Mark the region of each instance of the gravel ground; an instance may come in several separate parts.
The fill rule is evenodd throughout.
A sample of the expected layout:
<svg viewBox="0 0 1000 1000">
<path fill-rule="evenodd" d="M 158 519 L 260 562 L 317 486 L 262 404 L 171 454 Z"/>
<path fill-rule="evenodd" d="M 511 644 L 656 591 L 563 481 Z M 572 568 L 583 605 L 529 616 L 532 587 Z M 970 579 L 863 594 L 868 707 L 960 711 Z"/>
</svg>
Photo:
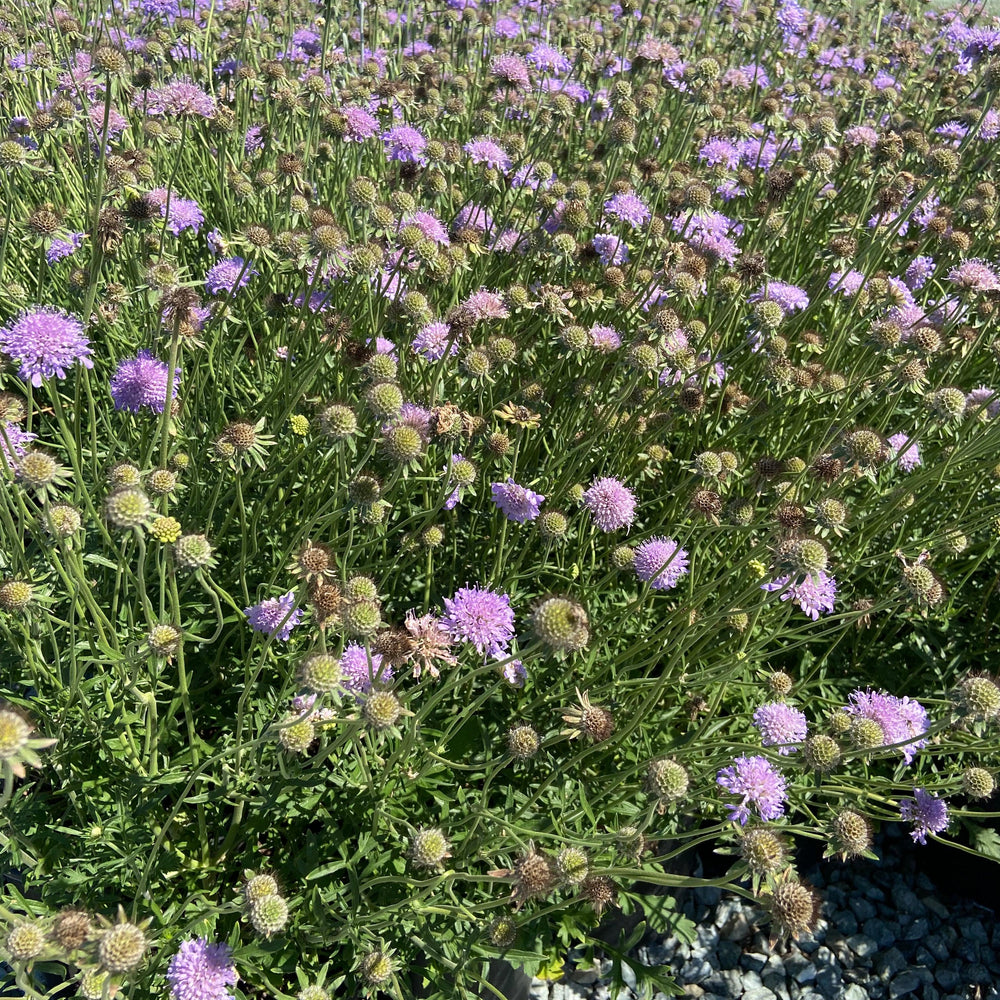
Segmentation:
<svg viewBox="0 0 1000 1000">
<path fill-rule="evenodd" d="M 698 937 L 694 945 L 649 934 L 636 954 L 645 965 L 665 967 L 690 996 L 710 1000 L 979 1000 L 1000 996 L 1000 923 L 995 912 L 970 900 L 948 898 L 923 874 L 916 871 L 912 851 L 903 850 L 904 830 L 893 824 L 876 847 L 881 861 L 825 862 L 801 873 L 824 897 L 821 919 L 814 932 L 776 954 L 768 948 L 766 924 L 759 909 L 748 901 L 711 887 L 687 892 L 681 908 L 698 924 Z M 608 1000 L 608 987 L 595 970 L 577 970 L 558 983 L 524 979 L 524 994 L 534 1000 Z M 995 886 L 1000 892 L 1000 865 Z"/>
</svg>

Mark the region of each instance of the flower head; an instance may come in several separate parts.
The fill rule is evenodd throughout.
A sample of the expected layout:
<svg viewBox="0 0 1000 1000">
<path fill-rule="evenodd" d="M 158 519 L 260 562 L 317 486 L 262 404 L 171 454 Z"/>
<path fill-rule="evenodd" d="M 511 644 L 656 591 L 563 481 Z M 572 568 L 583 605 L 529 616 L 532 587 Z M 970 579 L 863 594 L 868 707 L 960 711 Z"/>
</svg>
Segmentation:
<svg viewBox="0 0 1000 1000">
<path fill-rule="evenodd" d="M 673 539 L 662 537 L 654 537 L 642 543 L 636 547 L 633 560 L 633 565 L 639 579 L 650 584 L 652 590 L 669 590 L 674 588 L 682 577 L 688 572 L 688 553 Z"/>
<path fill-rule="evenodd" d="M 922 464 L 922 459 L 920 454 L 919 445 L 907 432 L 900 432 L 891 436 L 887 440 L 891 456 L 895 458 L 900 468 L 905 472 L 909 472 Z"/>
<path fill-rule="evenodd" d="M 605 202 L 604 209 L 607 216 L 618 221 L 626 222 L 633 228 L 638 228 L 650 220 L 651 213 L 648 207 L 633 191 L 618 192 Z"/>
<path fill-rule="evenodd" d="M 405 619 L 404 626 L 414 645 L 408 657 L 413 662 L 413 677 L 419 677 L 424 669 L 430 677 L 437 678 L 440 674 L 440 665 L 454 666 L 457 662 L 456 657 L 450 653 L 451 637 L 447 628 L 433 615 L 427 614 L 417 618 L 411 611 Z"/>
<path fill-rule="evenodd" d="M 236 984 L 238 976 L 231 960 L 231 949 L 224 943 L 210 943 L 203 937 L 181 943 L 178 951 L 170 961 L 166 975 L 171 988 L 171 1000 L 226 1000 L 232 996 L 227 987 Z"/>
<path fill-rule="evenodd" d="M 360 644 L 351 643 L 345 649 L 340 659 L 340 665 L 343 676 L 343 687 L 354 694 L 364 694 L 371 690 L 374 682 L 384 686 L 393 680 L 393 670 L 388 664 L 384 664 L 381 654 L 372 653 Z"/>
<path fill-rule="evenodd" d="M 243 257 L 236 257 L 223 259 L 210 268 L 206 275 L 205 284 L 210 293 L 217 294 L 221 292 L 234 293 L 239 289 L 246 286 L 251 277 L 260 273 L 245 264 Z"/>
<path fill-rule="evenodd" d="M 165 408 L 169 384 L 168 365 L 158 359 L 149 350 L 141 350 L 136 358 L 122 360 L 110 382 L 110 389 L 116 409 L 137 413 L 145 406 L 159 415 Z M 181 372 L 176 369 L 171 390 L 171 398 L 176 398 Z"/>
<path fill-rule="evenodd" d="M 805 714 L 789 706 L 783 702 L 775 702 L 760 706 L 755 712 L 753 718 L 754 724 L 761 734 L 762 746 L 778 746 L 778 754 L 785 755 L 796 752 L 798 748 L 789 744 L 797 744 L 805 740 L 807 732 L 807 722 Z"/>
<path fill-rule="evenodd" d="M 786 797 L 785 778 L 764 756 L 738 756 L 731 767 L 720 769 L 717 775 L 717 784 L 728 792 L 741 798 L 738 804 L 727 804 L 731 819 L 745 826 L 750 817 L 752 806 L 763 820 L 773 820 L 784 814 L 784 804 Z"/>
<path fill-rule="evenodd" d="M 833 611 L 836 589 L 836 579 L 822 571 L 811 575 L 808 574 L 797 582 L 793 582 L 791 576 L 785 575 L 767 584 L 763 584 L 761 589 L 769 591 L 779 590 L 781 601 L 791 600 L 799 604 L 800 608 L 816 622 L 821 614 Z"/>
<path fill-rule="evenodd" d="M 135 99 L 145 103 L 146 112 L 151 115 L 168 115 L 178 117 L 190 116 L 195 117 L 212 118 L 216 111 L 216 103 L 214 98 L 192 82 L 185 80 L 177 80 L 150 91 L 146 94 L 137 94 Z"/>
<path fill-rule="evenodd" d="M 506 654 L 510 643 L 514 636 L 514 613 L 510 605 L 510 595 L 496 593 L 487 588 L 465 587 L 458 590 L 452 599 L 444 598 L 446 613 L 441 619 L 441 624 L 448 630 L 453 640 L 473 643 L 478 652 L 498 657 Z"/>
<path fill-rule="evenodd" d="M 295 608 L 295 596 L 292 590 L 281 597 L 266 600 L 244 610 L 253 630 L 270 635 L 276 634 L 281 641 L 287 641 L 293 628 L 301 622 L 302 610 Z"/>
<path fill-rule="evenodd" d="M 926 710 L 917 702 L 905 697 L 899 698 L 884 692 L 858 689 L 850 695 L 849 704 L 842 710 L 853 718 L 874 720 L 879 726 L 883 734 L 882 747 L 892 746 L 901 752 L 906 763 L 911 763 L 917 751 L 927 744 L 927 740 L 919 738 L 929 729 L 929 720 Z"/>
<path fill-rule="evenodd" d="M 0 330 L 0 351 L 19 363 L 19 375 L 39 388 L 44 380 L 52 377 L 65 378 L 67 368 L 79 360 L 86 368 L 92 368 L 93 364 L 89 357 L 92 352 L 80 321 L 61 310 L 50 307 L 34 307 L 25 311 L 14 322 Z"/>
<path fill-rule="evenodd" d="M 926 835 L 944 832 L 948 824 L 948 808 L 946 802 L 923 789 L 914 788 L 914 798 L 901 800 L 900 813 L 903 820 L 914 825 L 911 836 L 915 843 L 926 844 Z"/>
<path fill-rule="evenodd" d="M 540 514 L 540 504 L 544 501 L 545 497 L 515 483 L 513 479 L 508 477 L 506 483 L 494 483 L 491 488 L 493 501 L 509 520 L 522 524 L 535 519 Z"/>
<path fill-rule="evenodd" d="M 598 528 L 606 533 L 632 524 L 635 518 L 636 500 L 635 494 L 619 480 L 608 476 L 595 481 L 582 497 L 583 502 L 590 511 Z"/>
</svg>

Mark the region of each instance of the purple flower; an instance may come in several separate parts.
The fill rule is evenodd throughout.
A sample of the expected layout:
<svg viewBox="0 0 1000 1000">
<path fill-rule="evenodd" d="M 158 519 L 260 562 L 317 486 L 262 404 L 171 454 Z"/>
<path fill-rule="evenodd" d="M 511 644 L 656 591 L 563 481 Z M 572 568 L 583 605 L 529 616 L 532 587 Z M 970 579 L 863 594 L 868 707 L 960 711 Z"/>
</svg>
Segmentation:
<svg viewBox="0 0 1000 1000">
<path fill-rule="evenodd" d="M 453 339 L 449 323 L 439 321 L 426 324 L 418 331 L 411 344 L 411 349 L 429 361 L 438 361 L 448 352 L 452 357 L 458 354 L 457 336 Z"/>
<path fill-rule="evenodd" d="M 717 774 L 717 784 L 728 792 L 742 798 L 738 804 L 727 804 L 730 819 L 745 825 L 751 816 L 750 807 L 754 808 L 762 820 L 773 820 L 783 815 L 786 792 L 785 778 L 764 756 L 736 757 L 732 767 L 720 769 Z"/>
<path fill-rule="evenodd" d="M 528 67 L 524 59 L 515 53 L 505 53 L 496 57 L 491 64 L 491 74 L 498 82 L 504 86 L 516 89 L 526 89 L 529 85 L 530 80 Z"/>
<path fill-rule="evenodd" d="M 452 225 L 454 231 L 459 231 L 463 229 L 473 229 L 484 233 L 492 229 L 495 221 L 485 207 L 474 203 L 470 203 L 462 208 L 457 214 Z"/>
<path fill-rule="evenodd" d="M 572 61 L 558 49 L 544 43 L 537 42 L 527 56 L 526 61 L 539 70 L 545 72 L 550 72 L 560 75 L 570 72 L 573 66 Z"/>
<path fill-rule="evenodd" d="M 110 382 L 110 390 L 117 410 L 126 410 L 135 414 L 145 407 L 160 415 L 165 407 L 169 382 L 168 365 L 158 359 L 149 350 L 141 350 L 136 358 L 122 360 Z M 181 375 L 180 369 L 175 369 L 171 398 L 176 398 Z"/>
<path fill-rule="evenodd" d="M 432 240 L 442 246 L 449 246 L 449 238 L 447 229 L 441 221 L 430 212 L 419 210 L 405 216 L 400 223 L 401 226 L 414 225 L 420 229 L 426 239 Z"/>
<path fill-rule="evenodd" d="M 934 258 L 927 256 L 917 256 L 907 267 L 904 280 L 911 291 L 920 290 L 933 273 L 935 266 Z"/>
<path fill-rule="evenodd" d="M 765 300 L 777 302 L 786 315 L 807 308 L 809 304 L 809 298 L 804 289 L 794 285 L 777 281 L 769 281 L 748 297 L 750 303 Z"/>
<path fill-rule="evenodd" d="M 583 502 L 590 512 L 597 527 L 605 533 L 633 524 L 637 502 L 634 493 L 618 480 L 609 476 L 595 481 L 583 495 Z"/>
<path fill-rule="evenodd" d="M 237 256 L 220 261 L 207 271 L 205 283 L 209 292 L 216 294 L 223 292 L 233 293 L 238 289 L 246 286 L 252 276 L 260 273 L 245 264 L 244 258 Z"/>
<path fill-rule="evenodd" d="M 891 455 L 896 459 L 898 465 L 904 472 L 909 472 L 922 464 L 918 443 L 905 432 L 900 432 L 891 436 L 887 440 Z"/>
<path fill-rule="evenodd" d="M 0 431 L 0 455 L 5 461 L 8 468 L 14 468 L 14 459 L 22 457 L 26 453 L 28 444 L 36 439 L 37 435 L 22 431 L 17 424 L 10 422 L 4 422 Z"/>
<path fill-rule="evenodd" d="M 37 388 L 41 386 L 44 379 L 55 377 L 66 378 L 66 369 L 79 360 L 87 369 L 94 366 L 89 356 L 92 352 L 80 321 L 61 310 L 51 307 L 34 307 L 23 312 L 14 322 L 0 330 L 0 350 L 19 364 L 18 374 Z"/>
<path fill-rule="evenodd" d="M 232 996 L 227 987 L 236 984 L 239 978 L 231 959 L 231 948 L 225 943 L 209 944 L 204 937 L 182 942 L 176 954 L 171 958 L 166 975 L 172 1000 L 226 1000 Z"/>
<path fill-rule="evenodd" d="M 780 590 L 780 600 L 785 601 L 791 600 L 799 604 L 800 608 L 816 622 L 821 614 L 833 611 L 836 589 L 836 579 L 822 571 L 812 575 L 808 575 L 793 584 L 791 576 L 785 575 L 767 584 L 762 585 L 761 589 L 771 592 Z"/>
<path fill-rule="evenodd" d="M 340 659 L 343 678 L 342 683 L 345 689 L 355 694 L 363 694 L 371 691 L 373 680 L 383 686 L 389 684 L 393 678 L 393 669 L 388 665 L 383 665 L 381 654 L 373 654 L 362 645 L 352 643 L 346 647 Z"/>
<path fill-rule="evenodd" d="M 144 93 L 137 93 L 135 100 L 136 106 L 141 107 L 145 101 L 146 112 L 151 115 L 165 114 L 180 117 L 188 116 L 201 117 L 208 119 L 214 116 L 216 109 L 215 99 L 192 82 L 184 80 L 177 80 L 148 92 L 148 96 Z"/>
<path fill-rule="evenodd" d="M 789 744 L 801 743 L 807 736 L 807 722 L 805 714 L 781 702 L 775 702 L 760 706 L 753 715 L 753 724 L 760 730 L 762 746 L 777 746 L 779 755 L 787 755 L 795 752 L 798 748 Z"/>
<path fill-rule="evenodd" d="M 592 239 L 593 248 L 604 266 L 619 265 L 628 261 L 629 257 L 629 251 L 627 246 L 619 237 L 609 234 L 596 234 Z"/>
<path fill-rule="evenodd" d="M 159 206 L 159 213 L 161 218 L 167 218 L 167 228 L 176 236 L 190 228 L 196 235 L 205 219 L 196 201 L 186 199 L 170 194 L 168 206 L 168 193 L 166 188 L 159 188 L 149 192 L 149 200 Z"/>
<path fill-rule="evenodd" d="M 496 593 L 486 588 L 466 587 L 458 590 L 452 599 L 444 598 L 446 613 L 440 620 L 453 639 L 474 644 L 478 652 L 497 657 L 504 656 L 514 635 L 514 613 L 510 605 L 509 595 Z"/>
<path fill-rule="evenodd" d="M 66 240 L 56 238 L 52 240 L 45 253 L 46 261 L 50 265 L 67 258 L 75 253 L 81 245 L 86 234 L 82 232 L 76 233 L 69 233 Z"/>
<path fill-rule="evenodd" d="M 545 497 L 515 483 L 513 479 L 508 477 L 506 483 L 493 483 L 491 489 L 493 501 L 509 520 L 522 524 L 535 519 L 540 514 L 540 504 L 544 501 Z"/>
<path fill-rule="evenodd" d="M 963 289 L 975 292 L 994 292 L 1000 290 L 1000 277 L 992 266 L 979 259 L 968 259 L 950 270 L 947 276 L 948 281 Z"/>
<path fill-rule="evenodd" d="M 254 125 L 246 130 L 244 142 L 245 154 L 251 157 L 263 149 L 265 140 L 265 131 L 266 127 L 263 125 Z"/>
<path fill-rule="evenodd" d="M 423 166 L 427 163 L 424 153 L 427 142 L 426 138 L 418 129 L 405 125 L 399 125 L 383 133 L 381 137 L 385 148 L 386 155 L 389 160 L 417 164 Z"/>
<path fill-rule="evenodd" d="M 640 581 L 648 582 L 652 590 L 669 590 L 674 588 L 682 577 L 688 573 L 688 553 L 673 539 L 662 537 L 655 537 L 645 541 L 636 547 L 633 566 Z"/>
<path fill-rule="evenodd" d="M 363 108 L 349 107 L 341 110 L 346 124 L 346 129 L 343 135 L 343 141 L 361 143 L 377 134 L 379 129 L 379 122 L 375 117 Z"/>
<path fill-rule="evenodd" d="M 600 353 L 609 353 L 621 347 L 621 337 L 613 327 L 594 324 L 589 331 L 589 338 L 591 346 Z"/>
<path fill-rule="evenodd" d="M 619 221 L 626 222 L 634 228 L 638 228 L 647 222 L 651 217 L 650 209 L 633 191 L 618 192 L 604 203 L 604 211 L 610 217 Z"/>
<path fill-rule="evenodd" d="M 277 633 L 279 640 L 287 641 L 293 628 L 299 624 L 303 613 L 301 609 L 296 609 L 294 592 L 290 591 L 279 598 L 269 599 L 243 610 L 253 630 L 270 635 Z"/>
<path fill-rule="evenodd" d="M 946 802 L 923 789 L 914 788 L 914 798 L 901 800 L 900 813 L 902 820 L 914 824 L 914 829 L 910 834 L 915 843 L 926 844 L 926 835 L 944 832 L 948 824 L 948 808 Z"/>
<path fill-rule="evenodd" d="M 463 148 L 468 155 L 472 163 L 485 165 L 505 173 L 511 169 L 512 162 L 508 154 L 499 143 L 489 137 L 481 136 L 467 141 Z"/>
<path fill-rule="evenodd" d="M 510 686 L 517 688 L 523 688 L 525 684 L 527 676 L 527 671 L 520 659 L 513 659 L 503 665 L 501 669 L 501 674 Z"/>
<path fill-rule="evenodd" d="M 917 751 L 927 744 L 927 740 L 919 738 L 929 729 L 929 720 L 926 710 L 917 702 L 906 697 L 900 698 L 882 692 L 854 690 L 849 699 L 850 704 L 842 710 L 850 716 L 869 719 L 878 723 L 884 735 L 882 746 L 887 747 L 891 746 L 900 751 L 906 763 L 911 763 Z"/>
</svg>

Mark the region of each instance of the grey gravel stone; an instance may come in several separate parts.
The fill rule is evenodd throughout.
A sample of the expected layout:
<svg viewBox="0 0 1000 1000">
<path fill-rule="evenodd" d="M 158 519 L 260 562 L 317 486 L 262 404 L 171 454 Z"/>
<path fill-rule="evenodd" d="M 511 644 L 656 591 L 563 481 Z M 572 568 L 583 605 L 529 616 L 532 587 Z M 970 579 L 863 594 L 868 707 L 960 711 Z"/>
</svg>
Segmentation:
<svg viewBox="0 0 1000 1000">
<path fill-rule="evenodd" d="M 930 925 L 927 917 L 916 917 L 908 926 L 903 929 L 901 936 L 902 940 L 907 941 L 918 941 L 924 938 L 928 933 L 930 929 Z"/>
<path fill-rule="evenodd" d="M 762 986 L 751 990 L 748 990 L 743 993 L 743 1000 L 776 1000 L 776 994 L 771 990 Z"/>
<path fill-rule="evenodd" d="M 828 1000 L 835 1000 L 842 987 L 842 975 L 839 968 L 831 964 L 820 969 L 817 975 L 816 986 L 822 996 Z"/>
<path fill-rule="evenodd" d="M 907 888 L 902 888 L 893 893 L 892 903 L 898 913 L 914 916 L 923 916 L 925 912 L 925 907 L 917 895 L 911 890 Z"/>
<path fill-rule="evenodd" d="M 889 984 L 888 995 L 892 1000 L 911 994 L 921 985 L 920 978 L 911 970 L 906 970 L 895 976 Z"/>
<path fill-rule="evenodd" d="M 859 896 L 854 896 L 849 901 L 849 905 L 857 917 L 859 921 L 866 921 L 875 917 L 877 913 L 877 909 L 873 903 L 865 897 Z"/>
<path fill-rule="evenodd" d="M 942 919 L 946 919 L 951 915 L 948 907 L 932 896 L 924 896 L 921 901 L 926 909 L 936 916 Z"/>
<path fill-rule="evenodd" d="M 811 961 L 807 961 L 804 956 L 797 956 L 793 954 L 784 961 L 784 971 L 786 976 L 792 978 L 795 982 L 802 984 L 815 981 L 817 973 L 816 967 Z"/>
<path fill-rule="evenodd" d="M 840 930 L 843 934 L 848 936 L 857 932 L 859 926 L 857 919 L 852 911 L 848 910 L 837 910 L 831 917 L 831 922 L 833 926 Z"/>
<path fill-rule="evenodd" d="M 852 984 L 848 986 L 844 992 L 842 1000 L 868 1000 L 868 996 L 865 990 L 859 984 Z"/>
<path fill-rule="evenodd" d="M 935 971 L 935 980 L 942 989 L 950 991 L 956 988 L 959 984 L 961 978 L 957 970 L 950 969 L 944 966 L 940 966 Z"/>
<path fill-rule="evenodd" d="M 982 985 L 989 985 L 992 981 L 992 976 L 987 967 L 981 963 L 970 963 L 962 967 L 961 975 L 963 983 Z"/>
<path fill-rule="evenodd" d="M 857 934 L 847 938 L 847 945 L 855 955 L 862 958 L 866 958 L 874 955 L 878 950 L 878 942 L 865 934 Z"/>
<path fill-rule="evenodd" d="M 740 959 L 740 966 L 745 969 L 758 973 L 765 967 L 768 955 L 757 953 L 744 953 Z"/>
<path fill-rule="evenodd" d="M 688 982 L 699 982 L 711 976 L 713 971 L 711 965 L 705 958 L 693 956 L 682 967 L 679 974 L 682 979 Z"/>
<path fill-rule="evenodd" d="M 892 947 L 878 955 L 875 959 L 872 970 L 882 979 L 888 979 L 908 966 L 905 957 L 898 948 Z"/>
<path fill-rule="evenodd" d="M 728 940 L 721 940 L 717 947 L 717 953 L 719 960 L 721 969 L 726 970 L 736 969 L 739 963 L 741 954 L 741 950 L 737 942 Z"/>
<path fill-rule="evenodd" d="M 974 918 L 960 920 L 957 922 L 959 930 L 965 939 L 981 944 L 987 944 L 989 940 L 989 935 L 982 921 Z"/>
<path fill-rule="evenodd" d="M 949 949 L 943 937 L 939 934 L 931 933 L 923 941 L 923 945 L 933 956 L 937 960 L 942 961 L 948 958 L 949 954 Z"/>
<path fill-rule="evenodd" d="M 889 923 L 878 918 L 874 918 L 864 922 L 862 929 L 864 933 L 875 941 L 880 948 L 887 948 L 893 945 L 897 939 L 898 931 L 898 925 L 894 927 Z"/>
</svg>

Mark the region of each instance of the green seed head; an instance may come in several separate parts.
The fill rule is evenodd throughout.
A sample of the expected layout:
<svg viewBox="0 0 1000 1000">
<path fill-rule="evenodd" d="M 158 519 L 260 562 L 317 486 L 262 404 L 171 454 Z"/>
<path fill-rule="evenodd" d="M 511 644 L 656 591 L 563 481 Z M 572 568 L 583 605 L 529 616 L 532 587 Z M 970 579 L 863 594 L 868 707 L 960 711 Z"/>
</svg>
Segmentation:
<svg viewBox="0 0 1000 1000">
<path fill-rule="evenodd" d="M 809 768 L 823 772 L 832 771 L 837 765 L 841 756 L 840 746 L 835 739 L 824 734 L 818 734 L 807 739 L 803 745 L 803 760 Z"/>
<path fill-rule="evenodd" d="M 784 868 L 786 864 L 787 854 L 784 843 L 778 835 L 766 826 L 753 826 L 744 830 L 741 839 L 740 854 L 753 874 L 759 876 L 773 875 Z"/>
<path fill-rule="evenodd" d="M 969 767 L 962 774 L 962 789 L 969 798 L 976 799 L 987 799 L 992 795 L 996 787 L 995 779 L 989 771 L 980 767 Z"/>
<path fill-rule="evenodd" d="M 860 856 L 870 849 L 872 842 L 872 828 L 867 818 L 854 810 L 846 809 L 839 813 L 832 822 L 832 831 L 834 842 L 838 850 L 845 858 Z"/>
<path fill-rule="evenodd" d="M 582 606 L 576 602 L 564 598 L 552 597 L 542 602 L 536 609 L 532 618 L 532 624 L 536 637 L 553 651 L 571 653 L 577 652 L 585 648 L 589 641 L 589 625 L 586 613 Z"/>
<path fill-rule="evenodd" d="M 964 679 L 959 685 L 957 693 L 957 700 L 960 709 L 965 716 L 974 720 L 990 721 L 1000 716 L 1000 688 L 991 678 L 984 676 L 972 676 Z"/>
<path fill-rule="evenodd" d="M 363 709 L 363 716 L 366 722 L 375 730 L 384 730 L 394 725 L 402 713 L 402 707 L 397 697 L 391 691 L 377 690 L 372 690 L 365 699 Z"/>
<path fill-rule="evenodd" d="M 436 869 L 441 867 L 443 861 L 450 856 L 450 843 L 439 828 L 425 828 L 416 832 L 411 840 L 410 849 L 410 857 L 416 866 Z"/>
<path fill-rule="evenodd" d="M 714 479 L 718 478 L 723 471 L 723 463 L 721 457 L 713 451 L 705 451 L 698 455 L 694 460 L 695 470 L 699 475 L 705 478 Z"/>
<path fill-rule="evenodd" d="M 807 538 L 796 543 L 792 553 L 792 562 L 795 569 L 802 573 L 813 575 L 818 573 L 826 568 L 828 560 L 827 552 L 822 543 L 815 539 Z"/>
<path fill-rule="evenodd" d="M 688 790 L 690 780 L 687 770 L 672 758 L 650 761 L 647 771 L 647 787 L 651 793 L 657 796 L 661 803 L 677 801 L 685 796 Z"/>
<path fill-rule="evenodd" d="M 931 404 L 936 413 L 946 421 L 955 422 L 959 421 L 965 413 L 967 403 L 965 393 L 960 389 L 953 387 L 944 387 L 931 395 Z"/>
<path fill-rule="evenodd" d="M 54 538 L 68 538 L 75 534 L 82 526 L 82 516 L 76 508 L 65 504 L 54 504 L 47 509 L 46 528 Z"/>
<path fill-rule="evenodd" d="M 407 424 L 398 424 L 389 428 L 384 438 L 383 445 L 385 452 L 394 462 L 405 465 L 418 459 L 424 453 L 424 443 L 418 430 Z"/>
<path fill-rule="evenodd" d="M 306 987 L 297 994 L 296 1000 L 331 1000 L 329 992 L 325 989 L 317 985 L 311 985 Z"/>
<path fill-rule="evenodd" d="M 266 897 L 279 894 L 277 882 L 273 877 L 267 874 L 260 874 L 249 877 L 244 885 L 243 890 L 244 897 L 248 905 L 253 905 L 260 900 Z"/>
<path fill-rule="evenodd" d="M 320 412 L 319 417 L 320 427 L 323 433 L 335 441 L 344 440 L 351 437 L 357 433 L 358 427 L 357 417 L 351 407 L 341 404 L 335 403 L 327 406 Z"/>
<path fill-rule="evenodd" d="M 169 657 L 175 654 L 181 646 L 182 634 L 175 626 L 168 624 L 158 624 L 151 629 L 147 636 L 147 642 L 151 651 L 158 657 Z"/>
<path fill-rule="evenodd" d="M 137 488 L 123 488 L 112 493 L 105 501 L 105 513 L 108 520 L 113 526 L 125 530 L 140 528 L 154 515 L 155 511 L 151 502 L 145 492 Z"/>
<path fill-rule="evenodd" d="M 846 519 L 847 511 L 843 503 L 836 499 L 828 498 L 818 504 L 816 510 L 816 519 L 822 525 L 829 528 L 835 528 L 843 525 Z"/>
<path fill-rule="evenodd" d="M 29 450 L 19 459 L 17 467 L 17 477 L 32 489 L 43 490 L 57 482 L 65 470 L 53 457 L 45 452 L 34 450 Z"/>
<path fill-rule="evenodd" d="M 589 861 L 585 852 L 577 846 L 565 847 L 556 857 L 556 870 L 561 880 L 572 886 L 580 885 L 589 874 Z"/>
<path fill-rule="evenodd" d="M 318 652 L 308 657 L 302 664 L 300 670 L 300 678 L 304 686 L 317 693 L 332 693 L 338 690 L 341 684 L 343 677 L 340 661 L 329 653 Z"/>
<path fill-rule="evenodd" d="M 540 748 L 541 742 L 539 735 L 533 727 L 523 724 L 513 726 L 508 732 L 506 738 L 508 751 L 515 760 L 522 761 L 529 759 L 535 755 Z"/>
<path fill-rule="evenodd" d="M 852 745 L 859 750 L 866 751 L 875 749 L 885 745 L 885 734 L 883 728 L 876 720 L 863 717 L 855 717 L 850 721 L 849 734 Z"/>
<path fill-rule="evenodd" d="M 361 976 L 367 984 L 378 987 L 387 983 L 392 977 L 395 970 L 391 956 L 383 951 L 374 951 L 364 958 L 361 965 Z"/>
<path fill-rule="evenodd" d="M 282 748 L 292 753 L 306 754 L 316 737 L 315 725 L 311 719 L 298 720 L 299 714 L 291 714 L 285 718 L 284 723 L 278 734 L 278 739 Z"/>
<path fill-rule="evenodd" d="M 24 612 L 31 604 L 34 594 L 33 584 L 23 580 L 13 579 L 0 583 L 0 610 L 13 614 Z"/>
<path fill-rule="evenodd" d="M 147 487 L 150 493 L 156 496 L 165 496 L 174 492 L 178 483 L 178 478 L 176 473 L 168 469 L 156 469 L 151 472 L 147 479 Z"/>
<path fill-rule="evenodd" d="M 213 549 L 206 536 L 190 534 L 181 536 L 174 545 L 173 549 L 175 561 L 180 568 L 188 570 L 194 570 L 212 565 L 214 561 L 213 554 Z"/>
<path fill-rule="evenodd" d="M 45 947 L 46 937 L 44 930 L 38 924 L 22 924 L 14 927 L 9 931 L 6 942 L 7 951 L 12 961 L 17 962 L 27 962 L 39 956 Z"/>
<path fill-rule="evenodd" d="M 374 635 L 382 626 L 381 613 L 378 604 L 372 601 L 358 601 L 348 605 L 343 609 L 341 618 L 344 629 L 348 635 L 356 637 L 366 637 Z"/>
<path fill-rule="evenodd" d="M 371 412 L 377 417 L 386 417 L 395 416 L 400 413 L 404 400 L 403 395 L 398 385 L 392 382 L 380 382 L 371 386 L 365 394 L 365 400 Z"/>
<path fill-rule="evenodd" d="M 343 595 L 345 600 L 349 602 L 362 601 L 378 601 L 379 597 L 377 585 L 371 577 L 361 575 L 357 575 L 350 578 L 345 585 Z"/>
<path fill-rule="evenodd" d="M 539 531 L 544 538 L 551 541 L 559 540 L 565 537 L 568 531 L 568 521 L 565 515 L 557 511 L 546 511 L 540 516 L 538 524 Z"/>
<path fill-rule="evenodd" d="M 288 905 L 285 899 L 280 895 L 272 894 L 253 901 L 250 905 L 250 921 L 256 932 L 264 938 L 269 938 L 281 931 L 287 923 L 289 914 Z"/>
<path fill-rule="evenodd" d="M 123 921 L 111 927 L 101 936 L 98 951 L 101 967 L 110 973 L 124 973 L 135 969 L 142 961 L 148 946 L 148 941 L 144 932 L 136 925 Z"/>
<path fill-rule="evenodd" d="M 503 949 L 510 947 L 515 942 L 517 934 L 517 924 L 513 918 L 505 914 L 496 918 L 490 926 L 488 934 L 490 942 L 496 947 Z"/>
<path fill-rule="evenodd" d="M 619 545 L 614 548 L 611 553 L 611 561 L 613 566 L 619 571 L 623 571 L 633 568 L 635 554 L 633 549 L 627 545 Z"/>
</svg>

